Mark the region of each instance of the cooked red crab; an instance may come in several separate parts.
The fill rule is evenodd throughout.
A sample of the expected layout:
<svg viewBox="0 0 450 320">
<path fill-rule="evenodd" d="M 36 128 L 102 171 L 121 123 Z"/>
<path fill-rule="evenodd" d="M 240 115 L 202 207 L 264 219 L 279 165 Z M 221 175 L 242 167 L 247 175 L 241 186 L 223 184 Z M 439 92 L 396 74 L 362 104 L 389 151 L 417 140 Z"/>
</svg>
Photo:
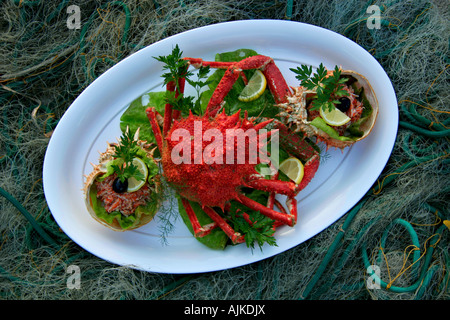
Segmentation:
<svg viewBox="0 0 450 320">
<path fill-rule="evenodd" d="M 275 102 L 280 108 L 281 120 L 293 130 L 305 133 L 308 137 L 315 138 L 319 141 L 323 141 L 326 145 L 343 149 L 368 136 L 375 124 L 379 107 L 375 93 L 369 82 L 363 75 L 351 70 L 341 70 L 341 75 L 348 78 L 348 82 L 345 86 L 345 90 L 350 94 L 344 98 L 350 107 L 346 113 L 352 119 L 344 128 L 334 128 L 338 132 L 334 135 L 311 121 L 314 116 L 314 112 L 310 112 L 308 106 L 308 99 L 310 95 L 314 95 L 315 91 L 309 91 L 302 87 L 290 87 L 286 82 L 282 74 L 271 57 L 258 55 L 236 62 L 226 62 L 206 61 L 196 58 L 186 58 L 194 67 L 209 66 L 215 68 L 227 69 L 218 87 L 219 92 L 211 99 L 208 106 L 212 112 L 221 107 L 224 98 L 240 75 L 244 75 L 242 71 L 248 69 L 260 69 L 267 79 L 269 88 L 275 98 Z M 344 133 L 350 124 L 358 125 L 354 128 L 359 131 L 357 136 L 345 137 Z M 360 96 L 355 95 L 354 89 L 361 93 Z M 361 120 L 364 107 L 367 112 Z"/>
<path fill-rule="evenodd" d="M 305 174 L 301 183 L 277 180 L 275 174 L 271 179 L 267 179 L 256 171 L 255 165 L 266 160 L 257 155 L 256 160 L 250 156 L 249 151 L 252 144 L 260 146 L 264 143 L 260 131 L 270 125 L 285 134 L 289 131 L 283 124 L 269 120 L 258 123 L 254 120 L 248 119 L 245 114 L 242 119 L 239 112 L 227 116 L 224 111 L 219 113 L 224 99 L 234 83 L 242 73 L 242 70 L 258 68 L 264 72 L 269 82 L 269 86 L 277 103 L 283 102 L 289 91 L 284 79 L 270 57 L 256 56 L 234 63 L 219 63 L 205 62 L 198 59 L 185 58 L 194 66 L 208 65 L 212 67 L 228 69 L 212 96 L 204 114 L 200 116 L 191 114 L 185 118 L 181 118 L 179 112 L 173 110 L 170 104 L 166 105 L 162 131 L 157 120 L 157 113 L 153 107 L 146 110 L 159 149 L 161 153 L 164 176 L 168 182 L 179 194 L 193 228 L 195 236 L 201 237 L 209 233 L 211 229 L 218 226 L 229 236 L 233 243 L 245 242 L 245 235 L 236 232 L 219 212 L 218 208 L 225 210 L 231 201 L 238 201 L 250 209 L 257 211 L 275 221 L 274 225 L 283 225 L 294 226 L 297 221 L 297 203 L 296 196 L 309 182 L 317 170 L 319 163 L 319 156 L 315 149 L 299 138 L 298 145 L 292 144 L 291 152 L 297 157 L 304 161 Z M 252 131 L 259 134 L 248 139 L 241 140 L 244 146 L 238 146 L 236 141 L 231 145 L 233 156 L 239 157 L 238 148 L 242 147 L 244 151 L 244 161 L 226 161 L 230 145 L 226 142 L 229 130 L 241 130 L 245 133 Z M 270 196 L 267 205 L 263 205 L 245 196 L 241 190 L 248 187 L 269 192 Z M 201 226 L 188 201 L 198 202 L 209 217 L 214 221 L 213 225 Z M 183 134 L 195 141 L 182 151 L 184 156 L 187 149 L 189 154 L 183 161 L 174 161 L 174 156 L 180 153 L 180 141 Z M 280 207 L 279 212 L 274 209 L 274 194 L 281 194 L 287 196 L 287 212 Z M 215 139 L 222 139 L 222 148 L 218 147 L 211 150 L 211 143 L 205 137 L 206 132 L 215 132 Z M 204 154 L 212 156 L 217 161 L 195 158 Z M 175 87 L 173 83 L 168 83 L 168 89 L 173 91 Z M 201 143 L 195 143 L 198 135 L 202 135 Z M 184 88 L 184 79 L 180 80 L 180 88 Z"/>
</svg>

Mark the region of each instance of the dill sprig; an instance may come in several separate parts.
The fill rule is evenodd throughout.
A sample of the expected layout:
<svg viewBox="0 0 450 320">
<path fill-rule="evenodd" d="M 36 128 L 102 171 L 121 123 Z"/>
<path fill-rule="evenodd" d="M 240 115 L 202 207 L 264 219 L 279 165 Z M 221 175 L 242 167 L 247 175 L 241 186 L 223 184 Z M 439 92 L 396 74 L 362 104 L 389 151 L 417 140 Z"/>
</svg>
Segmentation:
<svg viewBox="0 0 450 320">
<path fill-rule="evenodd" d="M 349 79 L 345 78 L 341 78 L 341 71 L 337 65 L 330 75 L 327 70 L 321 63 L 314 74 L 311 66 L 302 65 L 295 69 L 291 68 L 290 70 L 297 74 L 296 78 L 301 81 L 301 85 L 307 89 L 316 91 L 316 95 L 312 105 L 311 110 L 318 110 L 321 108 L 328 109 L 330 112 L 335 106 L 335 105 L 340 103 L 339 98 L 350 94 L 344 89 L 344 83 Z"/>
<path fill-rule="evenodd" d="M 145 176 L 139 170 L 137 166 L 133 164 L 133 159 L 136 157 L 139 150 L 139 147 L 136 140 L 134 140 L 134 137 L 130 130 L 126 130 L 122 135 L 119 144 L 114 145 L 115 150 L 115 154 L 112 156 L 116 159 L 120 159 L 119 163 L 115 163 L 111 165 L 114 171 L 122 182 L 129 178 L 134 177 L 136 180 L 141 181 L 145 179 Z"/>
</svg>

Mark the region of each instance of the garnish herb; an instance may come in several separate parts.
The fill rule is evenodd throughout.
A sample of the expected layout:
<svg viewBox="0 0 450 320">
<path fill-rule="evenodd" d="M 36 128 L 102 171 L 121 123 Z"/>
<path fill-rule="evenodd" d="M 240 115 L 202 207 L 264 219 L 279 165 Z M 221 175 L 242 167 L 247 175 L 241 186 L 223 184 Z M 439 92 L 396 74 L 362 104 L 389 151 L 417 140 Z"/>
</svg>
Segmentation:
<svg viewBox="0 0 450 320">
<path fill-rule="evenodd" d="M 171 54 L 165 56 L 153 57 L 157 60 L 164 63 L 163 70 L 169 71 L 161 75 L 164 79 L 164 86 L 171 82 L 175 83 L 177 91 L 180 92 L 179 84 L 179 80 L 184 77 L 192 76 L 192 72 L 187 70 L 188 68 L 188 62 L 182 59 L 182 53 L 177 44 L 173 49 Z"/>
<path fill-rule="evenodd" d="M 143 181 L 146 177 L 139 171 L 137 166 L 133 164 L 133 158 L 135 158 L 139 149 L 139 147 L 130 130 L 126 130 L 120 139 L 121 143 L 117 145 L 114 145 L 115 150 L 115 154 L 112 156 L 116 159 L 120 159 L 119 163 L 115 163 L 111 165 L 114 171 L 117 175 L 121 182 L 125 182 L 126 179 L 133 177 L 139 181 Z"/>
<path fill-rule="evenodd" d="M 273 227 L 274 221 L 264 216 L 258 212 L 253 212 L 249 213 L 248 219 L 250 220 L 250 223 L 243 218 L 241 211 L 237 210 L 235 214 L 232 213 L 235 231 L 245 234 L 245 240 L 247 247 L 254 249 L 256 243 L 262 250 L 262 246 L 266 243 L 272 246 L 276 246 L 276 241 L 274 237 L 274 233 L 275 231 Z"/>
<path fill-rule="evenodd" d="M 344 83 L 349 79 L 345 78 L 341 78 L 341 70 L 336 66 L 330 76 L 322 63 L 321 63 L 313 75 L 311 66 L 302 65 L 295 69 L 291 68 L 290 70 L 297 74 L 296 77 L 300 81 L 302 86 L 309 90 L 316 90 L 316 96 L 313 102 L 311 110 L 318 110 L 321 108 L 327 109 L 330 111 L 335 108 L 335 104 L 340 104 L 339 98 L 350 94 L 344 89 Z"/>
<path fill-rule="evenodd" d="M 248 248 L 254 249 L 257 244 L 261 250 L 265 243 L 272 246 L 277 246 L 275 237 L 274 236 L 275 231 L 274 226 L 274 221 L 257 211 L 251 210 L 240 203 L 235 201 L 232 201 L 229 213 L 231 217 L 230 221 L 235 231 L 245 235 L 245 242 Z M 252 199 L 261 203 L 265 203 L 267 194 L 263 191 L 257 190 L 253 190 L 246 194 L 246 195 Z M 246 219 L 243 215 L 247 215 Z"/>
<path fill-rule="evenodd" d="M 180 79 L 184 78 L 197 92 L 197 97 L 199 97 L 201 88 L 209 84 L 209 81 L 202 81 L 202 79 L 206 79 L 210 70 L 210 66 L 204 67 L 200 67 L 198 70 L 197 81 L 192 80 L 191 78 L 194 74 L 193 72 L 188 70 L 188 62 L 182 58 L 182 53 L 177 44 L 173 49 L 171 54 L 165 56 L 153 57 L 157 60 L 164 63 L 163 70 L 169 71 L 161 75 L 164 79 L 164 87 L 171 82 L 175 84 L 175 91 L 173 92 L 167 91 L 166 100 L 167 103 L 171 104 L 174 109 L 184 111 L 187 113 L 192 110 L 199 114 L 201 113 L 200 98 L 195 103 L 192 97 L 185 97 L 181 92 L 179 84 Z M 177 92 L 179 96 L 175 96 Z"/>
</svg>

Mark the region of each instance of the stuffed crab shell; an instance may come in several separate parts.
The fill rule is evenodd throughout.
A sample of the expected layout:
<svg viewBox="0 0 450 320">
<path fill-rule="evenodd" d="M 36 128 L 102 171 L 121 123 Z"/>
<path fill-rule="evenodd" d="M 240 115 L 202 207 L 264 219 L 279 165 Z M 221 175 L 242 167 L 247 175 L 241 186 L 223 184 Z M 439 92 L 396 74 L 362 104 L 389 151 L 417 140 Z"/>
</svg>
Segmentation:
<svg viewBox="0 0 450 320">
<path fill-rule="evenodd" d="M 317 141 L 322 141 L 328 146 L 332 146 L 342 149 L 349 146 L 367 137 L 370 133 L 376 121 L 379 107 L 377 98 L 374 91 L 369 82 L 364 76 L 354 71 L 348 70 L 339 70 L 342 87 L 340 88 L 342 94 L 329 98 L 334 102 L 334 106 L 338 111 L 334 112 L 339 116 L 334 117 L 334 114 L 327 114 L 316 105 L 317 94 L 317 90 L 313 89 L 308 89 L 303 86 L 297 87 L 293 87 L 294 93 L 292 97 L 288 98 L 289 102 L 279 105 L 282 110 L 281 115 L 287 123 L 297 131 L 304 131 L 308 137 L 317 137 Z M 336 123 L 331 121 L 337 118 Z M 333 71 L 328 71 L 329 75 Z"/>
<path fill-rule="evenodd" d="M 93 171 L 86 178 L 84 191 L 86 206 L 91 216 L 103 225 L 116 231 L 123 231 L 135 229 L 144 225 L 151 221 L 159 208 L 161 201 L 161 187 L 159 169 L 153 157 L 152 145 L 138 139 L 138 131 L 132 139 L 127 133 L 116 143 L 108 143 L 106 151 L 100 154 L 98 164 L 93 165 Z"/>
</svg>

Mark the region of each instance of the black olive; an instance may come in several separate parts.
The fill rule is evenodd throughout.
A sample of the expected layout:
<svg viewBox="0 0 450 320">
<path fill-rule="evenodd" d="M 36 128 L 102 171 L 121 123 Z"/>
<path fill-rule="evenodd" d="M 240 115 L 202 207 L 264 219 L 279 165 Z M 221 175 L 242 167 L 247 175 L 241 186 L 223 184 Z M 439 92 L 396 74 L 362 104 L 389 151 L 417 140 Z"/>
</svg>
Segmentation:
<svg viewBox="0 0 450 320">
<path fill-rule="evenodd" d="M 123 193 L 127 191 L 128 187 L 128 180 L 124 179 L 126 180 L 123 182 L 118 178 L 116 178 L 113 182 L 112 186 L 113 190 L 117 193 Z"/>
<path fill-rule="evenodd" d="M 350 106 L 350 100 L 346 97 L 342 97 L 337 100 L 341 103 L 337 104 L 336 103 L 336 108 L 343 112 L 349 111 L 348 110 Z"/>
</svg>

